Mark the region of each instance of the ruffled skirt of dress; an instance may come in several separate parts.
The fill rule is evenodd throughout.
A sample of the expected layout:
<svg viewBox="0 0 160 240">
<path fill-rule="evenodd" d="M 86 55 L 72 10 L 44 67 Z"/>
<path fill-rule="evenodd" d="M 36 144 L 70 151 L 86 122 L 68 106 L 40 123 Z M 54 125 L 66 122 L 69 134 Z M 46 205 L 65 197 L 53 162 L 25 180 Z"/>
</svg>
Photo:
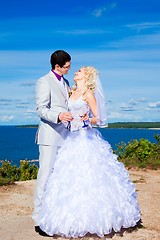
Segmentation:
<svg viewBox="0 0 160 240">
<path fill-rule="evenodd" d="M 82 130 L 79 132 L 71 132 L 63 146 L 60 150 L 56 161 L 54 170 L 47 182 L 42 203 L 42 207 L 39 216 L 40 224 L 40 228 L 50 236 L 57 235 L 68 237 L 81 237 L 87 234 L 87 233 L 96 234 L 101 237 L 109 233 L 113 230 L 116 232 L 120 231 L 122 227 L 127 228 L 135 226 L 140 219 L 140 211 L 134 186 L 132 182 L 130 181 L 128 172 L 125 170 L 124 165 L 117 160 L 117 156 L 112 152 L 110 144 L 102 138 L 99 132 L 95 129 L 88 130 Z"/>
</svg>

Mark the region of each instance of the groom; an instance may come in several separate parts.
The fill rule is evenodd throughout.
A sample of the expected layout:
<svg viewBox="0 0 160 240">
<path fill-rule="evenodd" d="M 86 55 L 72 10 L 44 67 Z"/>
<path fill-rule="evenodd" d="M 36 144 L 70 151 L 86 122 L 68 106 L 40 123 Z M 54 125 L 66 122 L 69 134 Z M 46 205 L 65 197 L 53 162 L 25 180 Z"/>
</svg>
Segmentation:
<svg viewBox="0 0 160 240">
<path fill-rule="evenodd" d="M 38 129 L 36 139 L 39 146 L 39 169 L 38 173 L 36 186 L 34 200 L 34 210 L 32 216 L 35 223 L 35 231 L 40 233 L 38 218 L 39 211 L 41 206 L 41 202 L 45 186 L 46 180 L 53 170 L 57 152 L 60 147 L 62 146 L 63 142 L 67 135 L 68 131 L 64 123 L 72 120 L 72 115 L 68 111 L 68 94 L 69 82 L 62 76 L 68 73 L 71 65 L 71 59 L 70 55 L 66 52 L 62 50 L 56 50 L 51 56 L 50 61 L 52 69 L 49 73 L 42 77 L 37 81 L 36 90 L 36 111 L 39 116 L 41 121 Z"/>
</svg>

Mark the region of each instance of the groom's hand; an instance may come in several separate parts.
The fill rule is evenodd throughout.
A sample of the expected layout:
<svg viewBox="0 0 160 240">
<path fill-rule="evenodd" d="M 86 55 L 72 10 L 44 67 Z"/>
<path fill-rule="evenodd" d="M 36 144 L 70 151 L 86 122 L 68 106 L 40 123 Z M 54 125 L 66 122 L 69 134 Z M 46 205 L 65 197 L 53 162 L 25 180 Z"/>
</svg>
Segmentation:
<svg viewBox="0 0 160 240">
<path fill-rule="evenodd" d="M 69 112 L 64 112 L 60 113 L 58 119 L 59 117 L 59 121 L 63 122 L 61 121 L 65 122 L 68 122 L 73 120 L 72 114 Z"/>
</svg>

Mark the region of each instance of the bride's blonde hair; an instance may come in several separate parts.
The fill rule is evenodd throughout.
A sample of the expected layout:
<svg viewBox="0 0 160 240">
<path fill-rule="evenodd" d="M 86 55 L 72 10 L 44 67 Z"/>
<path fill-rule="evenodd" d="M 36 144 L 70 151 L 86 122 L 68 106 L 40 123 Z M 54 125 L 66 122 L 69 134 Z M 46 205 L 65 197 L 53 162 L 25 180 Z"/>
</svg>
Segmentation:
<svg viewBox="0 0 160 240">
<path fill-rule="evenodd" d="M 96 84 L 96 78 L 98 74 L 98 72 L 94 67 L 90 66 L 84 66 L 82 67 L 84 70 L 85 74 L 84 79 L 85 77 L 85 81 L 84 88 L 82 93 L 83 95 L 88 91 L 86 90 L 91 90 L 93 94 L 95 92 Z M 72 89 L 74 91 L 75 91 L 77 87 L 76 84 L 75 84 Z"/>
</svg>

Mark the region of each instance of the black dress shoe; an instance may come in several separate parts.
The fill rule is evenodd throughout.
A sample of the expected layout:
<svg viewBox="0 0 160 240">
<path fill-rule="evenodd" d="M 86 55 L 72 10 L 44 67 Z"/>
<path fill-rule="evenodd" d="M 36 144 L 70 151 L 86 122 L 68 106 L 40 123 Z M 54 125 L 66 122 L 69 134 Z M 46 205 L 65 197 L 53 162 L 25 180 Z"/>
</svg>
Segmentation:
<svg viewBox="0 0 160 240">
<path fill-rule="evenodd" d="M 48 234 L 41 230 L 39 226 L 35 226 L 35 230 L 38 234 L 39 232 L 39 235 L 43 236 L 52 237 L 48 235 Z"/>
<path fill-rule="evenodd" d="M 35 226 L 35 231 L 38 232 L 39 232 L 39 228 L 40 230 L 39 226 Z"/>
</svg>

